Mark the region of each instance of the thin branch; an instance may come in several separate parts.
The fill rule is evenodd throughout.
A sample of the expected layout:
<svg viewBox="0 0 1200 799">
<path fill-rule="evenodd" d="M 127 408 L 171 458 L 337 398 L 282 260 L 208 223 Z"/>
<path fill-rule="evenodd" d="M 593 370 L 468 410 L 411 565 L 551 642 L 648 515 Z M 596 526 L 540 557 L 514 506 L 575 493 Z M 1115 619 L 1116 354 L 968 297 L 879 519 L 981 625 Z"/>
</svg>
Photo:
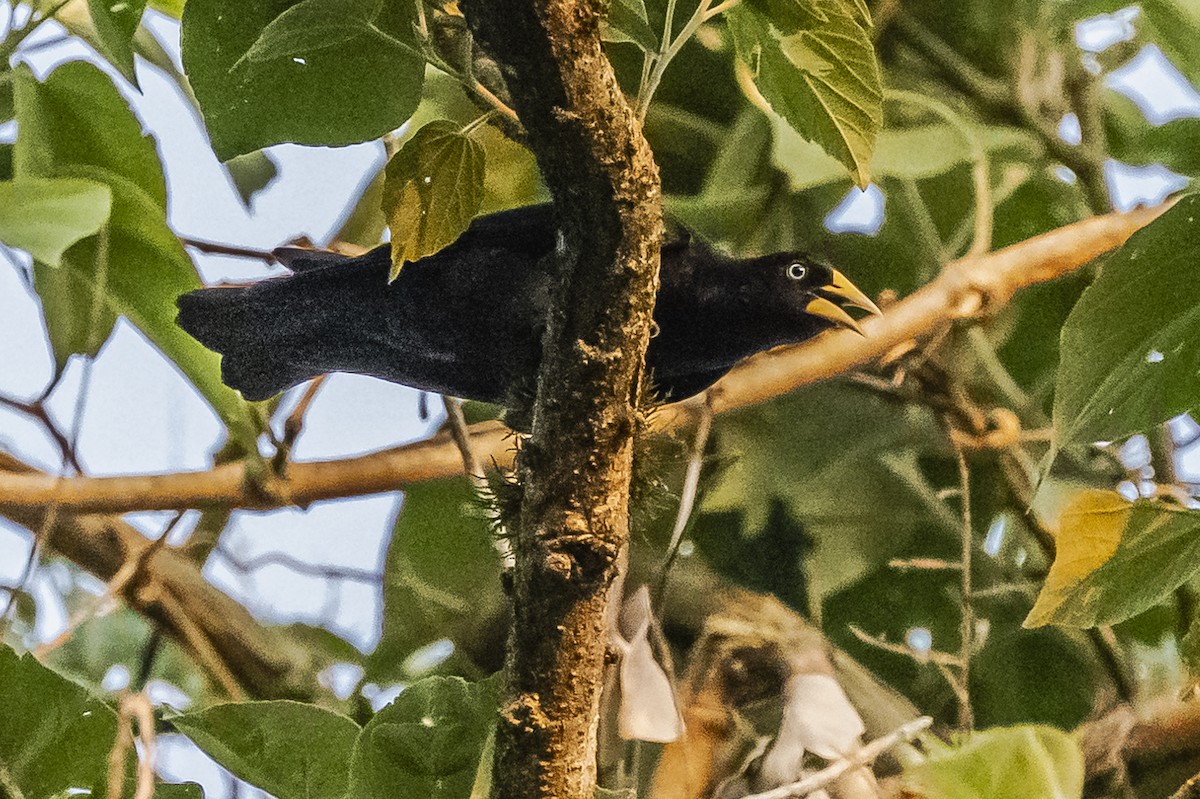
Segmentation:
<svg viewBox="0 0 1200 799">
<path fill-rule="evenodd" d="M 106 606 L 114 603 L 117 599 L 138 576 L 152 557 L 163 548 L 171 532 L 176 528 L 183 516 L 180 511 L 168 525 L 162 534 L 148 546 L 131 555 L 106 585 L 105 590 L 71 617 L 63 631 L 53 639 L 42 643 L 33 650 L 35 657 L 42 660 L 69 640 L 81 625 L 93 618 L 104 614 Z"/>
<path fill-rule="evenodd" d="M 844 774 L 853 769 L 866 766 L 885 752 L 902 742 L 911 740 L 932 725 L 933 719 L 927 716 L 922 716 L 867 744 L 851 755 L 797 782 L 761 793 L 748 795 L 742 799 L 799 799 L 828 786 Z"/>
<path fill-rule="evenodd" d="M 285 552 L 269 552 L 247 559 L 239 559 L 227 550 L 219 548 L 214 550 L 236 571 L 242 574 L 248 574 L 270 565 L 280 565 L 298 573 L 331 580 L 342 580 L 372 584 L 379 584 L 382 580 L 382 574 L 372 570 L 314 564 L 304 561 Z"/>
<path fill-rule="evenodd" d="M 973 712 L 970 702 L 969 689 L 970 665 L 974 624 L 972 604 L 972 557 L 974 541 L 972 526 L 970 498 L 970 475 L 968 463 L 961 447 L 955 442 L 954 447 L 960 482 L 959 496 L 962 515 L 961 562 L 960 574 L 961 578 L 960 665 L 959 679 L 964 689 L 959 709 L 959 727 L 968 732 L 973 726 Z"/>
<path fill-rule="evenodd" d="M 711 0 L 701 0 L 696 10 L 680 32 L 672 41 L 671 37 L 672 17 L 668 14 L 662 41 L 662 50 L 655 60 L 645 84 L 636 101 L 636 114 L 639 121 L 644 121 L 648 108 L 666 70 L 670 63 L 696 31 L 708 18 Z M 674 2 L 669 4 L 673 8 Z"/>
<path fill-rule="evenodd" d="M 710 21 L 721 14 L 730 10 L 740 4 L 741 0 L 724 0 L 724 1 L 706 11 L 703 17 L 704 22 Z"/>
<path fill-rule="evenodd" d="M 1170 202 L 1156 208 L 1102 215 L 1077 222 L 986 255 L 952 261 L 935 280 L 888 308 L 884 315 L 862 321 L 865 337 L 850 331 L 828 333 L 798 346 L 779 348 L 744 361 L 709 391 L 714 415 L 754 405 L 799 388 L 848 373 L 888 354 L 898 346 L 937 334 L 953 322 L 1000 309 L 1021 289 L 1066 275 L 1115 248 L 1170 207 Z M 279 507 L 281 502 L 248 489 L 244 465 L 230 462 L 206 472 L 123 477 L 80 477 L 61 480 L 45 474 L 0 472 L 0 507 L 42 507 L 55 500 L 65 509 L 114 512 L 201 507 L 212 504 L 261 509 Z M 335 461 L 291 464 L 280 495 L 301 506 L 320 500 L 393 491 L 405 485 L 464 473 L 460 453 L 448 434 L 364 456 Z M 495 421 L 471 426 L 472 448 L 506 466 L 512 462 L 511 431 Z M 696 424 L 706 401 L 695 398 L 658 409 L 653 422 L 659 430 Z"/>
<path fill-rule="evenodd" d="M 495 111 L 510 125 L 519 128 L 520 120 L 516 112 L 493 92 L 472 76 L 467 75 L 438 56 L 429 48 L 416 48 L 396 38 L 374 24 L 370 24 L 369 29 L 382 41 L 419 58 L 457 80 L 471 94 Z"/>
<path fill-rule="evenodd" d="M 288 459 L 296 441 L 303 429 L 306 414 L 328 375 L 319 375 L 308 383 L 300 399 L 285 421 L 283 429 L 283 438 L 279 445 L 277 456 L 280 460 L 277 465 L 282 467 Z"/>
<path fill-rule="evenodd" d="M 450 429 L 451 436 L 461 456 L 464 470 L 476 489 L 486 491 L 487 485 L 480 459 L 476 453 L 470 437 L 470 432 L 463 414 L 461 402 L 455 398 L 448 396 L 443 396 L 443 403 Z"/>
<path fill-rule="evenodd" d="M 890 653 L 906 657 L 919 664 L 932 663 L 941 666 L 956 668 L 960 667 L 959 656 L 949 653 L 936 650 L 917 650 L 906 644 L 893 643 L 883 638 L 869 634 L 855 625 L 850 625 L 849 630 L 857 638 L 865 644 Z"/>
<path fill-rule="evenodd" d="M 674 562 L 693 513 L 703 466 L 705 449 L 711 433 L 713 416 L 710 407 L 706 404 L 695 433 L 683 484 L 680 502 L 667 551 L 667 555 L 660 572 L 655 600 L 656 607 L 661 604 L 671 566 Z"/>
<path fill-rule="evenodd" d="M 68 465 L 78 474 L 82 474 L 83 470 L 66 435 L 57 426 L 46 409 L 44 397 L 32 402 L 23 402 L 0 394 L 0 406 L 4 406 L 29 416 L 37 420 L 59 449 L 63 462 Z"/>
<path fill-rule="evenodd" d="M 968 257 L 981 255 L 991 249 L 994 206 L 991 189 L 987 151 L 977 131 L 973 129 L 947 105 L 925 94 L 903 90 L 888 90 L 885 98 L 904 102 L 925 109 L 939 117 L 963 139 L 971 155 L 974 190 L 974 226 L 972 243 L 967 253 Z"/>
<path fill-rule="evenodd" d="M 889 561 L 888 567 L 900 571 L 960 571 L 963 567 L 962 563 L 932 558 L 910 558 L 908 559 L 893 559 Z"/>
<path fill-rule="evenodd" d="M 181 236 L 180 241 L 185 246 L 205 253 L 257 260 L 269 263 L 276 263 L 277 259 L 273 252 L 268 250 L 263 250 Z"/>
</svg>

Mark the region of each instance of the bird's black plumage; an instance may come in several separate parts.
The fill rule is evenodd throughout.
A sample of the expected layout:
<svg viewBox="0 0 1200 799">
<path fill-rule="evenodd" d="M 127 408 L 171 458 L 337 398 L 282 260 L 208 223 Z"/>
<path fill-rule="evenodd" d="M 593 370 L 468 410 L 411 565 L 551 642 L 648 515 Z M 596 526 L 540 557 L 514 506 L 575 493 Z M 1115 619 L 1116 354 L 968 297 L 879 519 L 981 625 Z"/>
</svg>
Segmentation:
<svg viewBox="0 0 1200 799">
<path fill-rule="evenodd" d="M 215 287 L 180 296 L 178 324 L 206 346 L 222 354 L 222 379 L 252 401 L 264 399 L 307 379 L 331 371 L 356 372 L 431 391 L 501 404 L 512 404 L 519 393 L 532 391 L 540 358 L 543 327 L 555 275 L 552 254 L 557 236 L 551 206 L 542 204 L 477 218 L 455 243 L 436 254 L 405 266 L 396 280 L 388 285 L 390 254 L 387 244 L 355 259 L 331 253 L 284 250 L 278 254 L 294 274 L 239 287 Z M 842 303 L 877 311 L 867 298 L 835 270 L 792 252 L 751 259 L 732 259 L 685 235 L 663 246 L 655 316 L 657 331 L 646 357 L 655 387 L 666 399 L 682 399 L 709 387 L 740 359 L 776 345 L 801 341 L 836 325 L 856 327 Z"/>
</svg>

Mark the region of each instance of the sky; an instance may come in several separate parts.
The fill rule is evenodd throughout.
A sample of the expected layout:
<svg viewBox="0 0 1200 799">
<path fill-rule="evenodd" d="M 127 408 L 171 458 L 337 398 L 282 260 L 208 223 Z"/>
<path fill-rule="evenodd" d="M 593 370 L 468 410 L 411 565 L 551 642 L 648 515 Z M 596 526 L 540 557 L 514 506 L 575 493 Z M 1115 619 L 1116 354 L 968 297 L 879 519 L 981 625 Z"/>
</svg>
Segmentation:
<svg viewBox="0 0 1200 799">
<path fill-rule="evenodd" d="M 157 143 L 167 175 L 170 222 L 179 235 L 267 250 L 302 235 L 322 244 L 333 234 L 346 207 L 383 161 L 382 148 L 375 143 L 341 148 L 272 147 L 269 152 L 279 167 L 279 177 L 245 209 L 207 145 L 194 111 L 169 79 L 139 62 L 140 93 L 116 81 Z M 121 322 L 89 371 L 75 361 L 50 401 L 50 411 L 63 429 L 73 430 L 80 410 L 78 452 L 86 472 L 97 476 L 205 469 L 224 434 L 216 417 L 185 380 L 132 326 Z M 222 540 L 222 549 L 241 561 L 280 550 L 314 564 L 380 571 L 386 536 L 401 502 L 399 493 L 316 504 L 306 511 L 238 512 Z M 299 460 L 328 459 L 371 451 L 424 437 L 440 423 L 440 402 L 429 403 L 433 416 L 423 422 L 417 415 L 418 391 L 365 377 L 336 374 L 321 387 L 293 454 Z M 366 652 L 378 639 L 380 594 L 377 585 L 347 580 L 329 581 L 275 565 L 242 575 L 217 554 L 205 569 L 208 578 L 268 621 L 321 623 Z M 35 398 L 50 380 L 53 363 L 36 299 L 24 284 L 24 254 L 0 252 L 0 394 L 23 399 Z M 1109 85 L 1135 99 L 1155 125 L 1183 116 L 1200 116 L 1200 96 L 1152 44 L 1109 78 Z M 1105 170 L 1118 209 L 1158 200 L 1185 182 L 1161 167 L 1133 168 L 1112 161 Z M 159 770 L 171 780 L 200 780 L 210 798 L 228 795 L 228 776 L 177 735 L 163 739 Z M 35 423 L 0 406 L 0 445 L 53 472 L 61 469 L 56 448 Z M 55 637 L 67 622 L 59 591 L 70 575 L 63 568 L 41 568 L 29 584 L 38 604 L 37 639 Z M 865 193 L 853 189 L 826 220 L 832 230 L 875 231 L 886 205 L 874 187 Z M 272 272 L 260 261 L 193 253 L 201 277 L 207 282 L 257 279 Z M 32 543 L 29 532 L 0 520 L 0 584 L 14 584 L 20 577 Z M 1086 51 L 1098 50 L 1133 34 L 1128 12 L 1121 12 L 1077 27 L 1077 42 Z M 41 76 L 68 59 L 96 59 L 85 45 L 70 41 L 42 48 L 27 60 Z M 147 11 L 148 24 L 172 54 L 178 56 L 178 24 Z M 130 521 L 154 537 L 164 528 L 166 513 L 131 514 Z M 1078 122 L 1066 119 L 1059 131 L 1068 142 L 1077 132 Z M 1185 463 L 1186 472 L 1200 476 L 1199 451 Z M 118 688 L 129 675 L 111 674 L 106 687 Z M 169 686 L 157 686 L 160 698 L 173 695 Z M 0 128 L 0 136 L 13 136 L 12 124 Z M 86 370 L 85 400 L 78 402 Z M 178 531 L 184 537 L 195 517 Z M 395 692 L 381 690 L 379 702 Z"/>
</svg>

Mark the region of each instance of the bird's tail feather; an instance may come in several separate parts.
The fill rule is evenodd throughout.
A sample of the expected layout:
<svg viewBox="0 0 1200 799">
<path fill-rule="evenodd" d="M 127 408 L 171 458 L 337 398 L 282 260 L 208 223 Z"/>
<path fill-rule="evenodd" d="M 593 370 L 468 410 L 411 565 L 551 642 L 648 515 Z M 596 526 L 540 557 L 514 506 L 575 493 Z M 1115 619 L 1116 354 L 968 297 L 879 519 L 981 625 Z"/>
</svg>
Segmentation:
<svg viewBox="0 0 1200 799">
<path fill-rule="evenodd" d="M 292 337 L 287 334 L 286 303 L 280 303 L 268 280 L 254 286 L 209 288 L 191 292 L 178 297 L 178 324 L 201 343 L 222 355 L 222 379 L 228 385 L 241 391 L 247 400 L 264 400 L 315 375 L 318 371 L 307 368 L 305 359 L 297 356 Z"/>
</svg>

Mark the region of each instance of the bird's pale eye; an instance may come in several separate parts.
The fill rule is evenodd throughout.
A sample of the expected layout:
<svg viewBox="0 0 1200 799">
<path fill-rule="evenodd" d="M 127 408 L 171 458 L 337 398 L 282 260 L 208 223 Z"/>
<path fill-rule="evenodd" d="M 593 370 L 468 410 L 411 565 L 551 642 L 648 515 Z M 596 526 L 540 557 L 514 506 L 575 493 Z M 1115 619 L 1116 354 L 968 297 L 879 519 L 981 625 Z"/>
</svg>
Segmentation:
<svg viewBox="0 0 1200 799">
<path fill-rule="evenodd" d="M 792 263 L 787 268 L 786 272 L 788 277 L 794 280 L 803 280 L 807 274 L 807 269 L 805 265 L 798 263 Z"/>
</svg>

